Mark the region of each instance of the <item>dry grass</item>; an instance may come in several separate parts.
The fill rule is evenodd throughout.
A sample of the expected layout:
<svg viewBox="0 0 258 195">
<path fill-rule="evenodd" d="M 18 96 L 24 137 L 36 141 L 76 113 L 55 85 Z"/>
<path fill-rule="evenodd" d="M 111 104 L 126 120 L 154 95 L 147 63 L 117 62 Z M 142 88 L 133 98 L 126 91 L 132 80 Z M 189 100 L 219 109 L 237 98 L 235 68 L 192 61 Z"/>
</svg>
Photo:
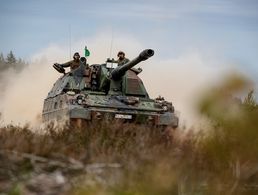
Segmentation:
<svg viewBox="0 0 258 195">
<path fill-rule="evenodd" d="M 240 194 L 257 194 L 258 179 L 257 175 L 258 159 L 258 108 L 250 91 L 243 103 L 235 100 L 232 95 L 250 86 L 249 82 L 239 77 L 232 77 L 203 98 L 199 105 L 200 111 L 210 122 L 210 127 L 204 131 L 195 131 L 178 129 L 174 132 L 171 128 L 165 133 L 161 133 L 158 129 L 154 128 L 129 124 L 111 124 L 104 122 L 90 125 L 85 129 L 74 129 L 68 128 L 61 130 L 49 127 L 43 135 L 31 132 L 28 126 L 20 127 L 9 126 L 0 128 L 0 149 L 14 150 L 51 158 L 61 155 L 76 159 L 84 163 L 103 162 L 114 162 L 123 164 L 123 177 L 119 182 L 111 186 L 100 185 L 75 188 L 69 194 L 122 194 L 126 195 L 143 194 Z M 84 183 L 83 179 L 78 182 Z"/>
</svg>

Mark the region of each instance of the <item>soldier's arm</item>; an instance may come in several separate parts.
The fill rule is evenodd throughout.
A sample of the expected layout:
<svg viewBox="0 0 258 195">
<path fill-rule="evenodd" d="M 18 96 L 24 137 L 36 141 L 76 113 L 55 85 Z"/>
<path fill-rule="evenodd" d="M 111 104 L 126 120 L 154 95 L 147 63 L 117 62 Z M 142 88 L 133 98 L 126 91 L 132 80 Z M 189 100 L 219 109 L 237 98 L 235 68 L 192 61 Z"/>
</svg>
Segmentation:
<svg viewBox="0 0 258 195">
<path fill-rule="evenodd" d="M 128 63 L 130 60 L 126 58 L 125 57 L 125 61 L 124 64 Z"/>
<path fill-rule="evenodd" d="M 60 65 L 63 67 L 70 67 L 71 65 L 71 61 L 67 62 L 63 64 Z"/>
</svg>

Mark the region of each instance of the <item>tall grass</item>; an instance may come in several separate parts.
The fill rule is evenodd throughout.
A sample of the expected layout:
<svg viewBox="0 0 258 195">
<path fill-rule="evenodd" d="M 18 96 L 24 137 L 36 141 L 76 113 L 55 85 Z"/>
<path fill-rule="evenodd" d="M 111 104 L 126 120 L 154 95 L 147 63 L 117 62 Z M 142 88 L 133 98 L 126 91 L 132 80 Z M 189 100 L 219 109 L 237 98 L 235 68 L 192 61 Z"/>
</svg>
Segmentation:
<svg viewBox="0 0 258 195">
<path fill-rule="evenodd" d="M 28 126 L 20 127 L 9 126 L 0 128 L 0 150 L 13 150 L 51 158 L 62 155 L 76 159 L 84 163 L 105 162 L 115 162 L 123 165 L 123 177 L 115 184 L 110 186 L 100 185 L 89 186 L 85 185 L 83 179 L 78 180 L 79 185 L 71 190 L 69 194 L 122 194 L 126 195 L 151 194 L 242 194 L 257 194 L 258 190 L 257 186 L 258 182 L 257 172 L 258 168 L 258 108 L 251 90 L 243 101 L 235 98 L 235 94 L 245 91 L 250 88 L 250 82 L 237 75 L 228 79 L 206 94 L 201 100 L 199 106 L 200 113 L 204 115 L 210 123 L 208 129 L 196 131 L 181 129 L 174 130 L 168 128 L 164 133 L 156 128 L 139 125 L 119 123 L 113 124 L 104 121 L 96 124 L 89 124 L 86 128 L 80 129 L 73 128 L 57 129 L 50 126 L 43 135 L 30 131 Z"/>
</svg>

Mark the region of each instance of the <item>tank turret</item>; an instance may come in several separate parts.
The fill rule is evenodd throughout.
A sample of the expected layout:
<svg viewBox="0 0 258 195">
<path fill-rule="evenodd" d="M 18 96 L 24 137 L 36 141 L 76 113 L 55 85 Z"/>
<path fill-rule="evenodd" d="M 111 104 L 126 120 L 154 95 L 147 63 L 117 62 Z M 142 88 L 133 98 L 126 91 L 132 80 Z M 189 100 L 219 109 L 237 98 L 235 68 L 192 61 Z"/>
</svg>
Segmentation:
<svg viewBox="0 0 258 195">
<path fill-rule="evenodd" d="M 112 71 L 111 74 L 111 79 L 112 79 L 116 80 L 121 78 L 126 72 L 127 71 L 142 61 L 146 60 L 154 55 L 154 50 L 150 49 L 147 49 L 143 51 L 139 54 L 140 55 L 127 63 L 123 65 L 119 66 Z"/>
</svg>

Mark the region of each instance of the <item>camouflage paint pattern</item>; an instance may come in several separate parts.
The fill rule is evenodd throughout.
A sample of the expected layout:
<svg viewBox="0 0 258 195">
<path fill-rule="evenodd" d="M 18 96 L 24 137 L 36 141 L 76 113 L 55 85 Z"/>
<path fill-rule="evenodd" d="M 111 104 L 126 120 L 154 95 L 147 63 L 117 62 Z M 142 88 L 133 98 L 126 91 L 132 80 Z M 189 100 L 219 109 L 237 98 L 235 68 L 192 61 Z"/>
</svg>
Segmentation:
<svg viewBox="0 0 258 195">
<path fill-rule="evenodd" d="M 142 81 L 137 75 L 142 71 L 132 68 L 137 64 L 144 60 L 145 60 L 154 55 L 154 51 L 150 49 L 145 49 L 139 56 L 123 65 L 114 68 L 109 66 L 111 62 L 115 65 L 115 61 L 109 60 L 103 64 L 98 64 L 88 65 L 81 62 L 79 67 L 65 74 L 58 79 L 44 101 L 43 112 L 43 122 L 79 119 L 90 121 L 109 119 L 114 120 L 121 120 L 127 122 L 131 122 L 155 125 L 156 126 L 170 126 L 176 128 L 179 120 L 174 111 L 174 108 L 171 102 L 167 102 L 161 97 L 154 99 L 150 98 L 144 86 Z"/>
</svg>

